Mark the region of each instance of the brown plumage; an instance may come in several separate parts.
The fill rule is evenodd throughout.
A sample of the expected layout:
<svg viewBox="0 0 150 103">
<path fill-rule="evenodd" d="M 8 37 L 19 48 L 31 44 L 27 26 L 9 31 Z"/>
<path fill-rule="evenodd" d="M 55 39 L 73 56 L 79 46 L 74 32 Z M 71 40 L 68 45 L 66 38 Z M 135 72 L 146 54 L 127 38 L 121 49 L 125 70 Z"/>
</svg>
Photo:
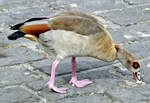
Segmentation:
<svg viewBox="0 0 150 103">
<path fill-rule="evenodd" d="M 33 35 L 37 34 L 40 34 L 45 32 L 46 31 L 50 30 L 51 29 L 47 26 L 49 25 L 43 24 L 37 24 L 35 25 L 31 25 L 25 26 L 21 28 L 20 27 L 20 31 L 24 32 L 22 33 L 31 34 L 35 34 Z"/>
<path fill-rule="evenodd" d="M 57 88 L 54 84 L 55 74 L 56 68 L 60 61 L 66 57 L 72 56 L 72 78 L 70 82 L 72 84 L 78 87 L 83 87 L 87 85 L 93 83 L 87 79 L 80 81 L 77 80 L 76 71 L 76 64 L 75 57 L 78 56 L 87 56 L 96 58 L 100 60 L 107 61 L 113 61 L 117 59 L 126 67 L 133 73 L 136 80 L 140 80 L 138 76 L 136 75 L 139 73 L 140 69 L 140 65 L 137 58 L 122 48 L 118 45 L 115 44 L 111 37 L 109 33 L 99 21 L 95 18 L 89 15 L 83 13 L 77 12 L 63 12 L 58 14 L 48 17 L 50 18 L 37 18 L 31 19 L 23 23 L 18 24 L 12 27 L 12 29 L 16 29 L 20 30 L 7 37 L 10 39 L 16 39 L 22 37 L 28 38 L 28 39 L 39 42 L 44 47 L 46 52 L 50 55 L 52 54 L 55 55 L 56 60 L 54 62 L 52 66 L 52 69 L 50 81 L 47 83 L 48 85 L 53 91 L 61 93 L 65 93 L 67 89 L 65 88 Z"/>
</svg>

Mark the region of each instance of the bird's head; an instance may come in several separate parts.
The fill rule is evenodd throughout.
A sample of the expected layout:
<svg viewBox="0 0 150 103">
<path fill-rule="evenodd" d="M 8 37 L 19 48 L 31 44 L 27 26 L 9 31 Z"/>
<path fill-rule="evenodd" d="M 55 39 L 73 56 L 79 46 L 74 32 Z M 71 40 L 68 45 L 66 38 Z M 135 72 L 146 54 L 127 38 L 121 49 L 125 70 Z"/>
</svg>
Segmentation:
<svg viewBox="0 0 150 103">
<path fill-rule="evenodd" d="M 121 48 L 118 46 L 116 46 L 117 50 L 117 57 L 118 59 L 128 70 L 132 72 L 134 77 L 137 81 L 141 81 L 141 73 L 140 75 L 141 71 L 141 67 L 139 61 L 136 57 L 132 55 L 127 51 L 125 49 Z"/>
<path fill-rule="evenodd" d="M 132 72 L 134 77 L 137 81 L 141 81 L 141 67 L 139 62 L 136 58 L 136 60 L 132 58 L 131 60 L 124 60 L 126 61 L 121 63 L 124 65 L 127 69 L 128 67 L 128 70 Z"/>
</svg>

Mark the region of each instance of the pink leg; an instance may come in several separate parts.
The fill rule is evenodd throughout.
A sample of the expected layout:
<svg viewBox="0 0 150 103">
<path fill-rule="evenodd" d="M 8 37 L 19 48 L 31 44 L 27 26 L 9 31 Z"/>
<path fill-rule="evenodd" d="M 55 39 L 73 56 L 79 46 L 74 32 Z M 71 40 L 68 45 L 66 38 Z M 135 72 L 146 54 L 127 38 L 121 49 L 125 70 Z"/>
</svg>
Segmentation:
<svg viewBox="0 0 150 103">
<path fill-rule="evenodd" d="M 86 79 L 79 81 L 77 80 L 76 69 L 76 61 L 75 57 L 72 57 L 72 78 L 69 83 L 73 85 L 74 86 L 75 85 L 77 87 L 84 87 L 88 85 L 93 83 L 93 82 L 87 79 Z"/>
<path fill-rule="evenodd" d="M 53 92 L 62 93 L 66 93 L 66 90 L 69 88 L 58 88 L 54 85 L 55 83 L 55 74 L 58 63 L 59 65 L 60 60 L 58 59 L 56 59 L 53 63 L 52 65 L 51 74 L 50 80 L 47 82 L 47 84 L 51 90 L 55 91 Z"/>
</svg>

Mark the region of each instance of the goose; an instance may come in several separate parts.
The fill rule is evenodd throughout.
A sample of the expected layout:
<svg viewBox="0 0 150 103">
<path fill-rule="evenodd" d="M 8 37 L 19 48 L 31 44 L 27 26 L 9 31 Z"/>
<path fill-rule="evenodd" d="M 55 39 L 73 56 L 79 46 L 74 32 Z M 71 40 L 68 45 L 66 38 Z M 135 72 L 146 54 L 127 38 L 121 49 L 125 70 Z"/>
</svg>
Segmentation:
<svg viewBox="0 0 150 103">
<path fill-rule="evenodd" d="M 107 62 L 118 60 L 130 71 L 134 74 L 133 75 L 137 81 L 140 81 L 140 64 L 138 59 L 130 53 L 116 44 L 115 43 L 107 29 L 94 17 L 90 15 L 84 13 L 72 11 L 67 11 L 65 12 L 61 12 L 54 15 L 53 16 L 37 18 L 32 18 L 26 21 L 15 25 L 11 27 L 9 28 L 13 30 L 18 30 L 7 37 L 10 40 L 15 40 L 19 38 L 23 37 L 28 39 L 39 43 L 44 47 L 46 52 L 50 55 L 53 53 L 55 59 L 52 65 L 51 74 L 50 80 L 47 83 L 48 87 L 53 91 L 59 93 L 66 93 L 68 89 L 69 88 L 58 88 L 55 84 L 55 75 L 56 69 L 61 60 L 62 60 L 67 57 L 72 57 L 72 77 L 69 83 L 77 87 L 84 87 L 88 85 L 94 83 L 88 79 L 80 80 L 77 79 L 76 68 L 76 57 L 80 56 L 91 57 Z"/>
</svg>

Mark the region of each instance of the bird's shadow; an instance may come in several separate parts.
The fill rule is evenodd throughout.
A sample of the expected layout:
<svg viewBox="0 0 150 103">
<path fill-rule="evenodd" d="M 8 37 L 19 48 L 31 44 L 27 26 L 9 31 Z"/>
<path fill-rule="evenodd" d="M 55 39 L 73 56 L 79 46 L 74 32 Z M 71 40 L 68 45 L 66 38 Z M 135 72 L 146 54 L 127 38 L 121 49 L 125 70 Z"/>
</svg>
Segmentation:
<svg viewBox="0 0 150 103">
<path fill-rule="evenodd" d="M 108 70 L 112 68 L 108 68 L 102 69 L 104 68 L 101 69 L 100 67 L 99 69 L 92 71 L 94 70 L 87 72 L 88 71 L 84 72 L 78 72 L 77 74 L 78 80 L 87 79 L 93 80 L 98 79 L 118 79 L 121 78 L 117 75 L 115 75 L 115 74 L 110 72 L 110 71 Z M 64 76 L 62 77 L 67 83 L 71 78 L 71 74 L 69 75 Z"/>
</svg>

